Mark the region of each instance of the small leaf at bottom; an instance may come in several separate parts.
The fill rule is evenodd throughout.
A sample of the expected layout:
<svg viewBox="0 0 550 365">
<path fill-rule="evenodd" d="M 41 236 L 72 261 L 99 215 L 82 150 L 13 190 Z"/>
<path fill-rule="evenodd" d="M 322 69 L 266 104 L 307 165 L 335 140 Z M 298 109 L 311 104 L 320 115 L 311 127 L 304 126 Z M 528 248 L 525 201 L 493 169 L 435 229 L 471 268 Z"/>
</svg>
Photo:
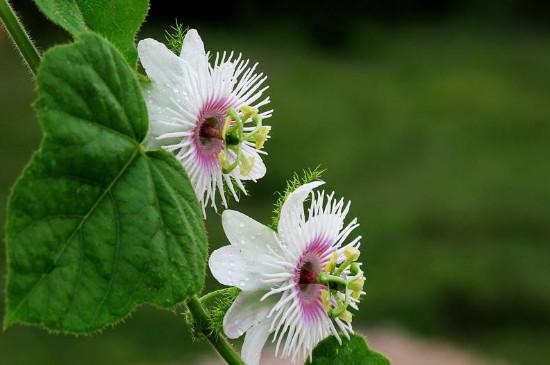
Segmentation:
<svg viewBox="0 0 550 365">
<path fill-rule="evenodd" d="M 352 334 L 349 340 L 342 338 L 342 345 L 339 344 L 336 338 L 332 336 L 320 342 L 313 351 L 312 361 L 306 361 L 306 364 L 313 365 L 390 365 L 390 362 L 382 355 L 369 349 L 364 338 L 356 334 Z"/>
</svg>

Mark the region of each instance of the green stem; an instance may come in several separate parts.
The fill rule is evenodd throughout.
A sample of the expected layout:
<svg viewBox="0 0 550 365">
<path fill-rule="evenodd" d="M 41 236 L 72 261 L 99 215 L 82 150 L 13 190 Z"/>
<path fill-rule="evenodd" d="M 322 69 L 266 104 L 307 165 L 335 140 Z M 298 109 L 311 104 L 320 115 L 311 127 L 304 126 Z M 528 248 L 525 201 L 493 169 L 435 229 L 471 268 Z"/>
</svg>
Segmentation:
<svg viewBox="0 0 550 365">
<path fill-rule="evenodd" d="M 196 296 L 192 296 L 186 303 L 189 310 L 197 327 L 208 340 L 226 362 L 230 365 L 246 365 L 235 351 L 224 336 L 218 333 L 212 333 L 209 329 L 209 317 L 204 308 L 202 307 L 201 302 Z"/>
<path fill-rule="evenodd" d="M 339 283 L 340 284 L 347 285 L 348 282 L 343 278 L 342 277 L 329 274 L 325 273 L 321 273 L 320 275 L 319 273 L 318 279 L 319 283 L 326 285 L 328 285 L 330 281 L 331 282 Z"/>
<path fill-rule="evenodd" d="M 225 289 L 221 289 L 209 293 L 199 298 L 199 301 L 201 304 L 209 301 L 221 295 L 225 292 Z"/>
<path fill-rule="evenodd" d="M 35 76 L 40 62 L 40 55 L 29 37 L 22 24 L 17 17 L 7 0 L 0 0 L 0 18 L 6 29 L 10 35 L 14 43 L 23 57 L 31 71 L 32 71 Z"/>
</svg>

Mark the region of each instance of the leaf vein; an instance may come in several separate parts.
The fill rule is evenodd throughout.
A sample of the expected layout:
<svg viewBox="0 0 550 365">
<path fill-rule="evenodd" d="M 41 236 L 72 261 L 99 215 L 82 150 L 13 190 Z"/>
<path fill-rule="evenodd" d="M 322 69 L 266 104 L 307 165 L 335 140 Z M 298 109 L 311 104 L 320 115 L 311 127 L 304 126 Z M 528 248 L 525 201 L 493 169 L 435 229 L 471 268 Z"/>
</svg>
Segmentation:
<svg viewBox="0 0 550 365">
<path fill-rule="evenodd" d="M 116 244 L 115 255 L 113 263 L 113 266 L 108 286 L 104 296 L 101 301 L 92 320 L 89 322 L 92 327 L 97 319 L 106 300 L 111 291 L 117 267 L 119 257 L 120 239 L 120 222 L 118 208 L 116 200 L 111 190 L 108 194 L 112 201 L 114 214 L 114 218 L 116 229 Z"/>
<path fill-rule="evenodd" d="M 91 208 L 68 238 L 58 254 L 53 261 L 52 265 L 49 269 L 45 271 L 13 311 L 13 316 L 15 317 L 21 307 L 29 298 L 34 292 L 37 287 L 46 275 L 50 272 L 51 268 L 55 265 L 58 260 L 63 254 L 74 236 L 81 229 L 83 225 L 99 205 L 112 188 L 118 181 L 130 165 L 135 159 L 138 153 L 137 148 L 132 155 L 120 171 Z"/>
</svg>

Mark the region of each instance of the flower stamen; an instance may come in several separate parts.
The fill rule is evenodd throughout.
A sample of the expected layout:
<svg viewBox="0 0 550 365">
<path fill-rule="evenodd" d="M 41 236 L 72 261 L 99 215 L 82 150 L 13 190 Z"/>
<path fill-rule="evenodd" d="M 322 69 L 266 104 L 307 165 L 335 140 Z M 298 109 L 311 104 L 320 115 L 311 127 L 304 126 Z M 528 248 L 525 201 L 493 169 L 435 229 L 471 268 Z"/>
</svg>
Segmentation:
<svg viewBox="0 0 550 365">
<path fill-rule="evenodd" d="M 225 143 L 224 149 L 219 153 L 218 158 L 222 167 L 222 172 L 225 174 L 232 172 L 238 165 L 241 161 L 240 174 L 244 176 L 248 175 L 254 166 L 255 161 L 254 157 L 246 157 L 242 151 L 242 145 L 244 141 L 255 142 L 256 149 L 261 149 L 269 133 L 269 128 L 262 125 L 262 119 L 258 113 L 258 109 L 243 104 L 240 109 L 242 116 L 233 108 L 229 108 L 220 135 Z M 245 134 L 243 125 L 250 119 L 256 124 L 255 129 Z M 231 164 L 228 163 L 230 155 L 228 151 L 232 151 L 236 156 Z"/>
<path fill-rule="evenodd" d="M 332 319 L 339 318 L 349 323 L 352 321 L 352 314 L 347 310 L 350 303 L 350 297 L 357 301 L 360 298 L 365 280 L 359 263 L 356 262 L 360 255 L 360 251 L 356 248 L 351 246 L 344 249 L 344 255 L 347 259 L 338 266 L 337 262 L 338 258 L 338 253 L 334 252 L 331 256 L 322 273 L 318 277 L 318 282 L 326 287 L 321 292 L 322 297 L 323 307 Z"/>
</svg>

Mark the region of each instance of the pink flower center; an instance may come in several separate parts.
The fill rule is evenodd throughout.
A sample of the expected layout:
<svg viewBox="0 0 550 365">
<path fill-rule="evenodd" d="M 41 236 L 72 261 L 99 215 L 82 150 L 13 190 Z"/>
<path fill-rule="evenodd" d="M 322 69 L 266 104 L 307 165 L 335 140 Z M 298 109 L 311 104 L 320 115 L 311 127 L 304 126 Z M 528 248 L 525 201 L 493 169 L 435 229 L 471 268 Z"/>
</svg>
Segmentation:
<svg viewBox="0 0 550 365">
<path fill-rule="evenodd" d="M 298 283 L 302 288 L 307 285 L 314 284 L 318 284 L 318 277 L 322 270 L 322 265 L 321 260 L 318 255 L 312 253 L 308 253 L 303 256 L 303 263 L 299 269 L 298 278 Z"/>
<path fill-rule="evenodd" d="M 192 138 L 197 155 L 202 166 L 207 166 L 218 163 L 218 154 L 224 149 L 224 142 L 222 138 L 222 131 L 227 111 L 231 106 L 226 99 L 220 99 L 215 101 L 207 102 L 200 111 L 197 119 Z"/>
<path fill-rule="evenodd" d="M 310 243 L 300 258 L 296 266 L 294 279 L 295 285 L 295 290 L 299 291 L 298 295 L 305 323 L 317 320 L 321 316 L 325 314 L 322 302 L 321 291 L 325 286 L 319 284 L 318 279 L 328 261 L 329 256 L 332 251 L 330 242 L 323 238 L 317 238 Z"/>
</svg>

